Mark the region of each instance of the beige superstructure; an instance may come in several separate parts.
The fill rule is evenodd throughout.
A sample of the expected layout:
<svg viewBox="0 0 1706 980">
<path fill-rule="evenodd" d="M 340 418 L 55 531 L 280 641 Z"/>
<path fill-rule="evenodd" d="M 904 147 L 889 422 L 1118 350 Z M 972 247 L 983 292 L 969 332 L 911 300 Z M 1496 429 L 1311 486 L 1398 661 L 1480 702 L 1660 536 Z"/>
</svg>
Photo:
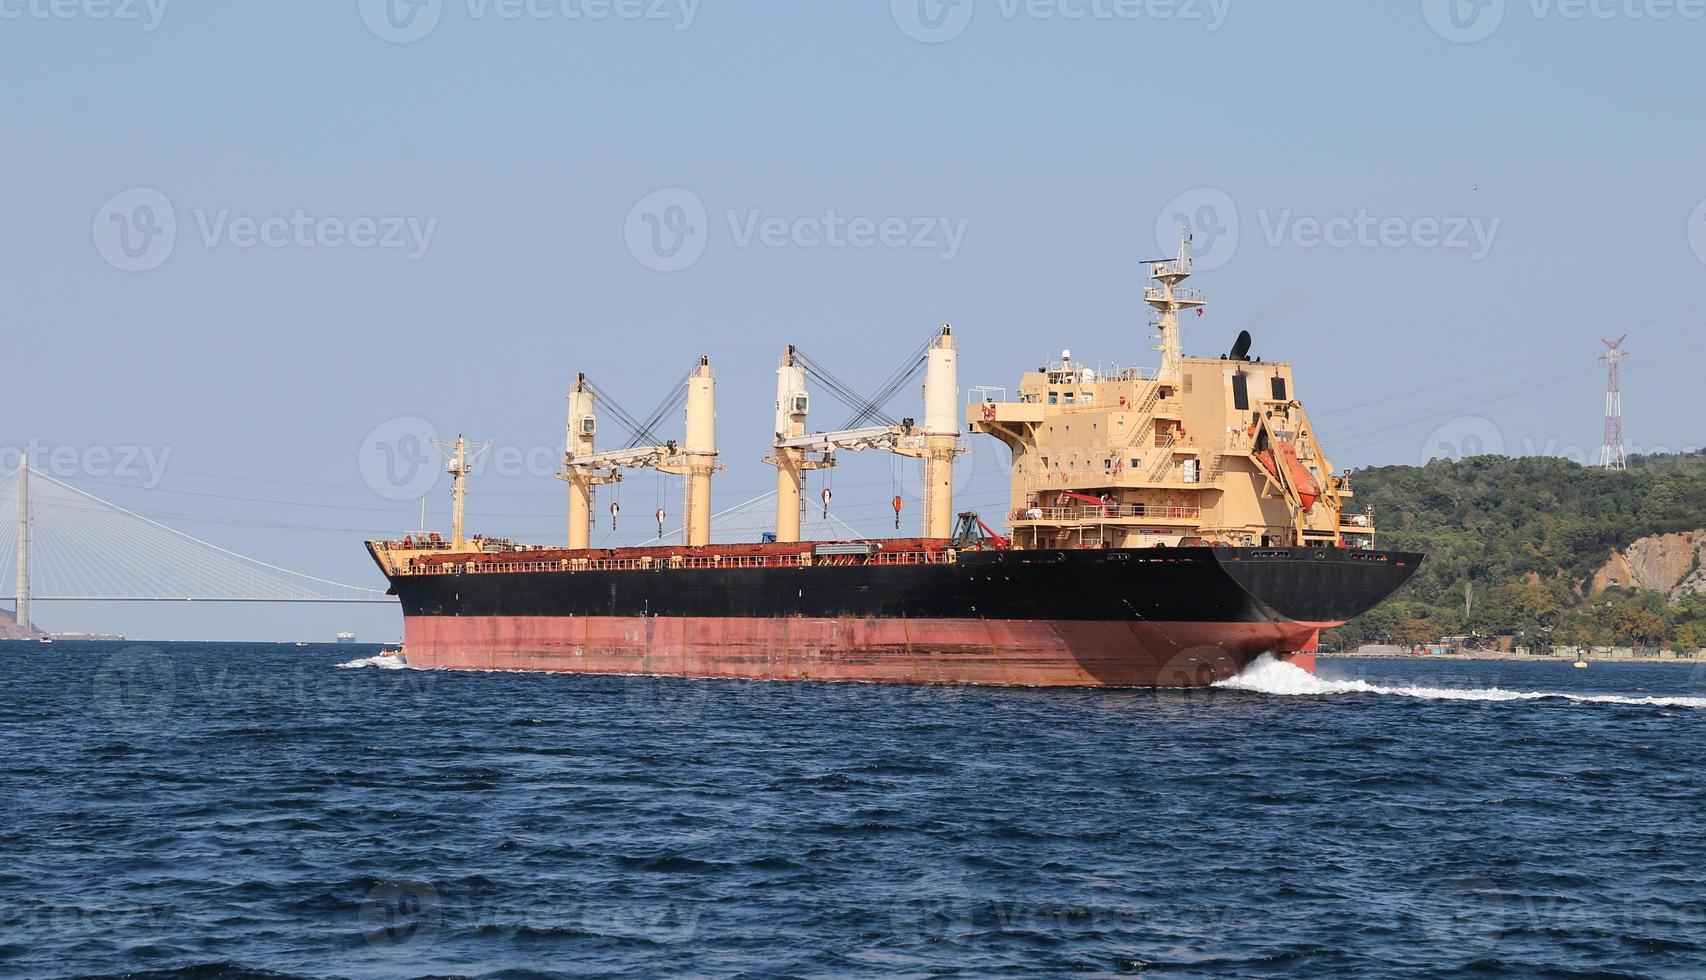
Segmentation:
<svg viewBox="0 0 1706 980">
<path fill-rule="evenodd" d="M 1148 547 L 1203 541 L 1238 546 L 1341 546 L 1366 550 L 1375 543 L 1372 514 L 1353 510 L 1348 476 L 1335 474 L 1296 391 L 1291 365 L 1249 358 L 1247 335 L 1229 356 L 1214 359 L 1187 357 L 1181 351 L 1179 314 L 1199 309 L 1207 302 L 1200 293 L 1180 286 L 1192 274 L 1187 242 L 1176 258 L 1152 263 L 1145 298 L 1154 311 L 1162 362 L 1158 371 L 1117 367 L 1106 371 L 1073 359 L 1070 352 L 1021 378 L 1016 399 L 997 389 L 977 388 L 967 413 L 971 430 L 1001 439 L 1014 453 L 1008 523 L 1017 548 Z"/>
</svg>

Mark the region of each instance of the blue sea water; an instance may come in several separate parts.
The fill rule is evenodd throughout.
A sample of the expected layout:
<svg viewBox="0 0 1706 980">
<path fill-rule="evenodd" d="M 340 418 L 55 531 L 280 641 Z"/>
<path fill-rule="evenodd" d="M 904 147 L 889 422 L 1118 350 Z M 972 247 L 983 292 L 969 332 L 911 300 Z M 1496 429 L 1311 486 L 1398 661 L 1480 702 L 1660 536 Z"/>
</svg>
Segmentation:
<svg viewBox="0 0 1706 980">
<path fill-rule="evenodd" d="M 389 670 L 370 647 L 0 645 L 0 974 L 382 977 L 435 974 L 512 977 L 591 974 L 753 976 L 1132 974 L 1163 976 L 1699 976 L 1706 965 L 1706 676 L 1695 666 L 1323 661 L 1320 681 L 1265 663 L 1234 688 L 1187 693 L 879 687 Z"/>
</svg>

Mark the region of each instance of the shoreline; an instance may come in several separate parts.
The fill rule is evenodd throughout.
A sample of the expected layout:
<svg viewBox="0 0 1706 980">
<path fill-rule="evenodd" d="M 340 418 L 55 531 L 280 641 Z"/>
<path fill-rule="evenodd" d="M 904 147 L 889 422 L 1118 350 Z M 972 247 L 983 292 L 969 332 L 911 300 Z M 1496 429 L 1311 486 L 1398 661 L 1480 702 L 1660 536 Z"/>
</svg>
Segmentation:
<svg viewBox="0 0 1706 980">
<path fill-rule="evenodd" d="M 1478 661 L 1571 664 L 1575 662 L 1569 655 L 1558 656 L 1487 652 L 1453 653 L 1449 654 L 1375 653 L 1353 652 L 1332 653 L 1320 652 L 1317 657 L 1327 659 L 1371 660 L 1384 661 L 1448 661 L 1453 662 Z M 1668 657 L 1611 657 L 1596 655 L 1585 655 L 1580 658 L 1589 664 L 1706 665 L 1706 654 L 1696 653 L 1685 655 L 1673 654 Z"/>
</svg>

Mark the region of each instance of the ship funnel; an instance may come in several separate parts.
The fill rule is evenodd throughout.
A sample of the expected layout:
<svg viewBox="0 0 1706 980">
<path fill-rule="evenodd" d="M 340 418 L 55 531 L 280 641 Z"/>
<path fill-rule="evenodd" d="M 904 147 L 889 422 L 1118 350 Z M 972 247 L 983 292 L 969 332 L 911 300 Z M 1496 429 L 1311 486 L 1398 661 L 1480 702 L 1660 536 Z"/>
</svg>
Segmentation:
<svg viewBox="0 0 1706 980">
<path fill-rule="evenodd" d="M 958 415 L 957 350 L 950 326 L 944 325 L 928 351 L 924 392 L 925 407 L 924 430 L 925 448 L 924 471 L 924 536 L 930 538 L 948 538 L 952 536 L 954 517 L 952 495 L 953 461 L 958 452 Z"/>
<path fill-rule="evenodd" d="M 717 464 L 717 452 L 715 436 L 715 384 L 708 357 L 701 356 L 698 367 L 689 378 L 686 408 L 686 437 L 683 446 L 688 477 L 687 508 L 684 525 L 687 545 L 694 546 L 709 544 L 711 529 L 711 476 Z"/>
</svg>

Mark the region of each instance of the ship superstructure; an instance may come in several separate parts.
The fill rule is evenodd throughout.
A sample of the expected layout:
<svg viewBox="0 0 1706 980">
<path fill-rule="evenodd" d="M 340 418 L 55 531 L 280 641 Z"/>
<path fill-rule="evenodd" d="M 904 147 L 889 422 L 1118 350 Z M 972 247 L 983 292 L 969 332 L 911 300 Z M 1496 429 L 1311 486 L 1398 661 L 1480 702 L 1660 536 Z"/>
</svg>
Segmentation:
<svg viewBox="0 0 1706 980">
<path fill-rule="evenodd" d="M 1145 299 L 1153 309 L 1161 359 L 1159 370 L 1117 367 L 1107 372 L 1073 359 L 1070 352 L 1024 376 L 1012 401 L 1000 389 L 980 388 L 969 417 L 972 431 L 997 437 L 1013 451 L 1010 521 L 1016 546 L 1032 548 L 1135 548 L 1203 542 L 1213 545 L 1374 548 L 1373 514 L 1352 512 L 1349 474 L 1335 475 L 1297 394 L 1291 365 L 1251 358 L 1249 334 L 1243 333 L 1229 354 L 1216 360 L 1182 356 L 1180 315 L 1206 306 L 1202 293 L 1181 285 L 1192 273 L 1187 239 L 1175 258 L 1153 262 Z"/>
</svg>

